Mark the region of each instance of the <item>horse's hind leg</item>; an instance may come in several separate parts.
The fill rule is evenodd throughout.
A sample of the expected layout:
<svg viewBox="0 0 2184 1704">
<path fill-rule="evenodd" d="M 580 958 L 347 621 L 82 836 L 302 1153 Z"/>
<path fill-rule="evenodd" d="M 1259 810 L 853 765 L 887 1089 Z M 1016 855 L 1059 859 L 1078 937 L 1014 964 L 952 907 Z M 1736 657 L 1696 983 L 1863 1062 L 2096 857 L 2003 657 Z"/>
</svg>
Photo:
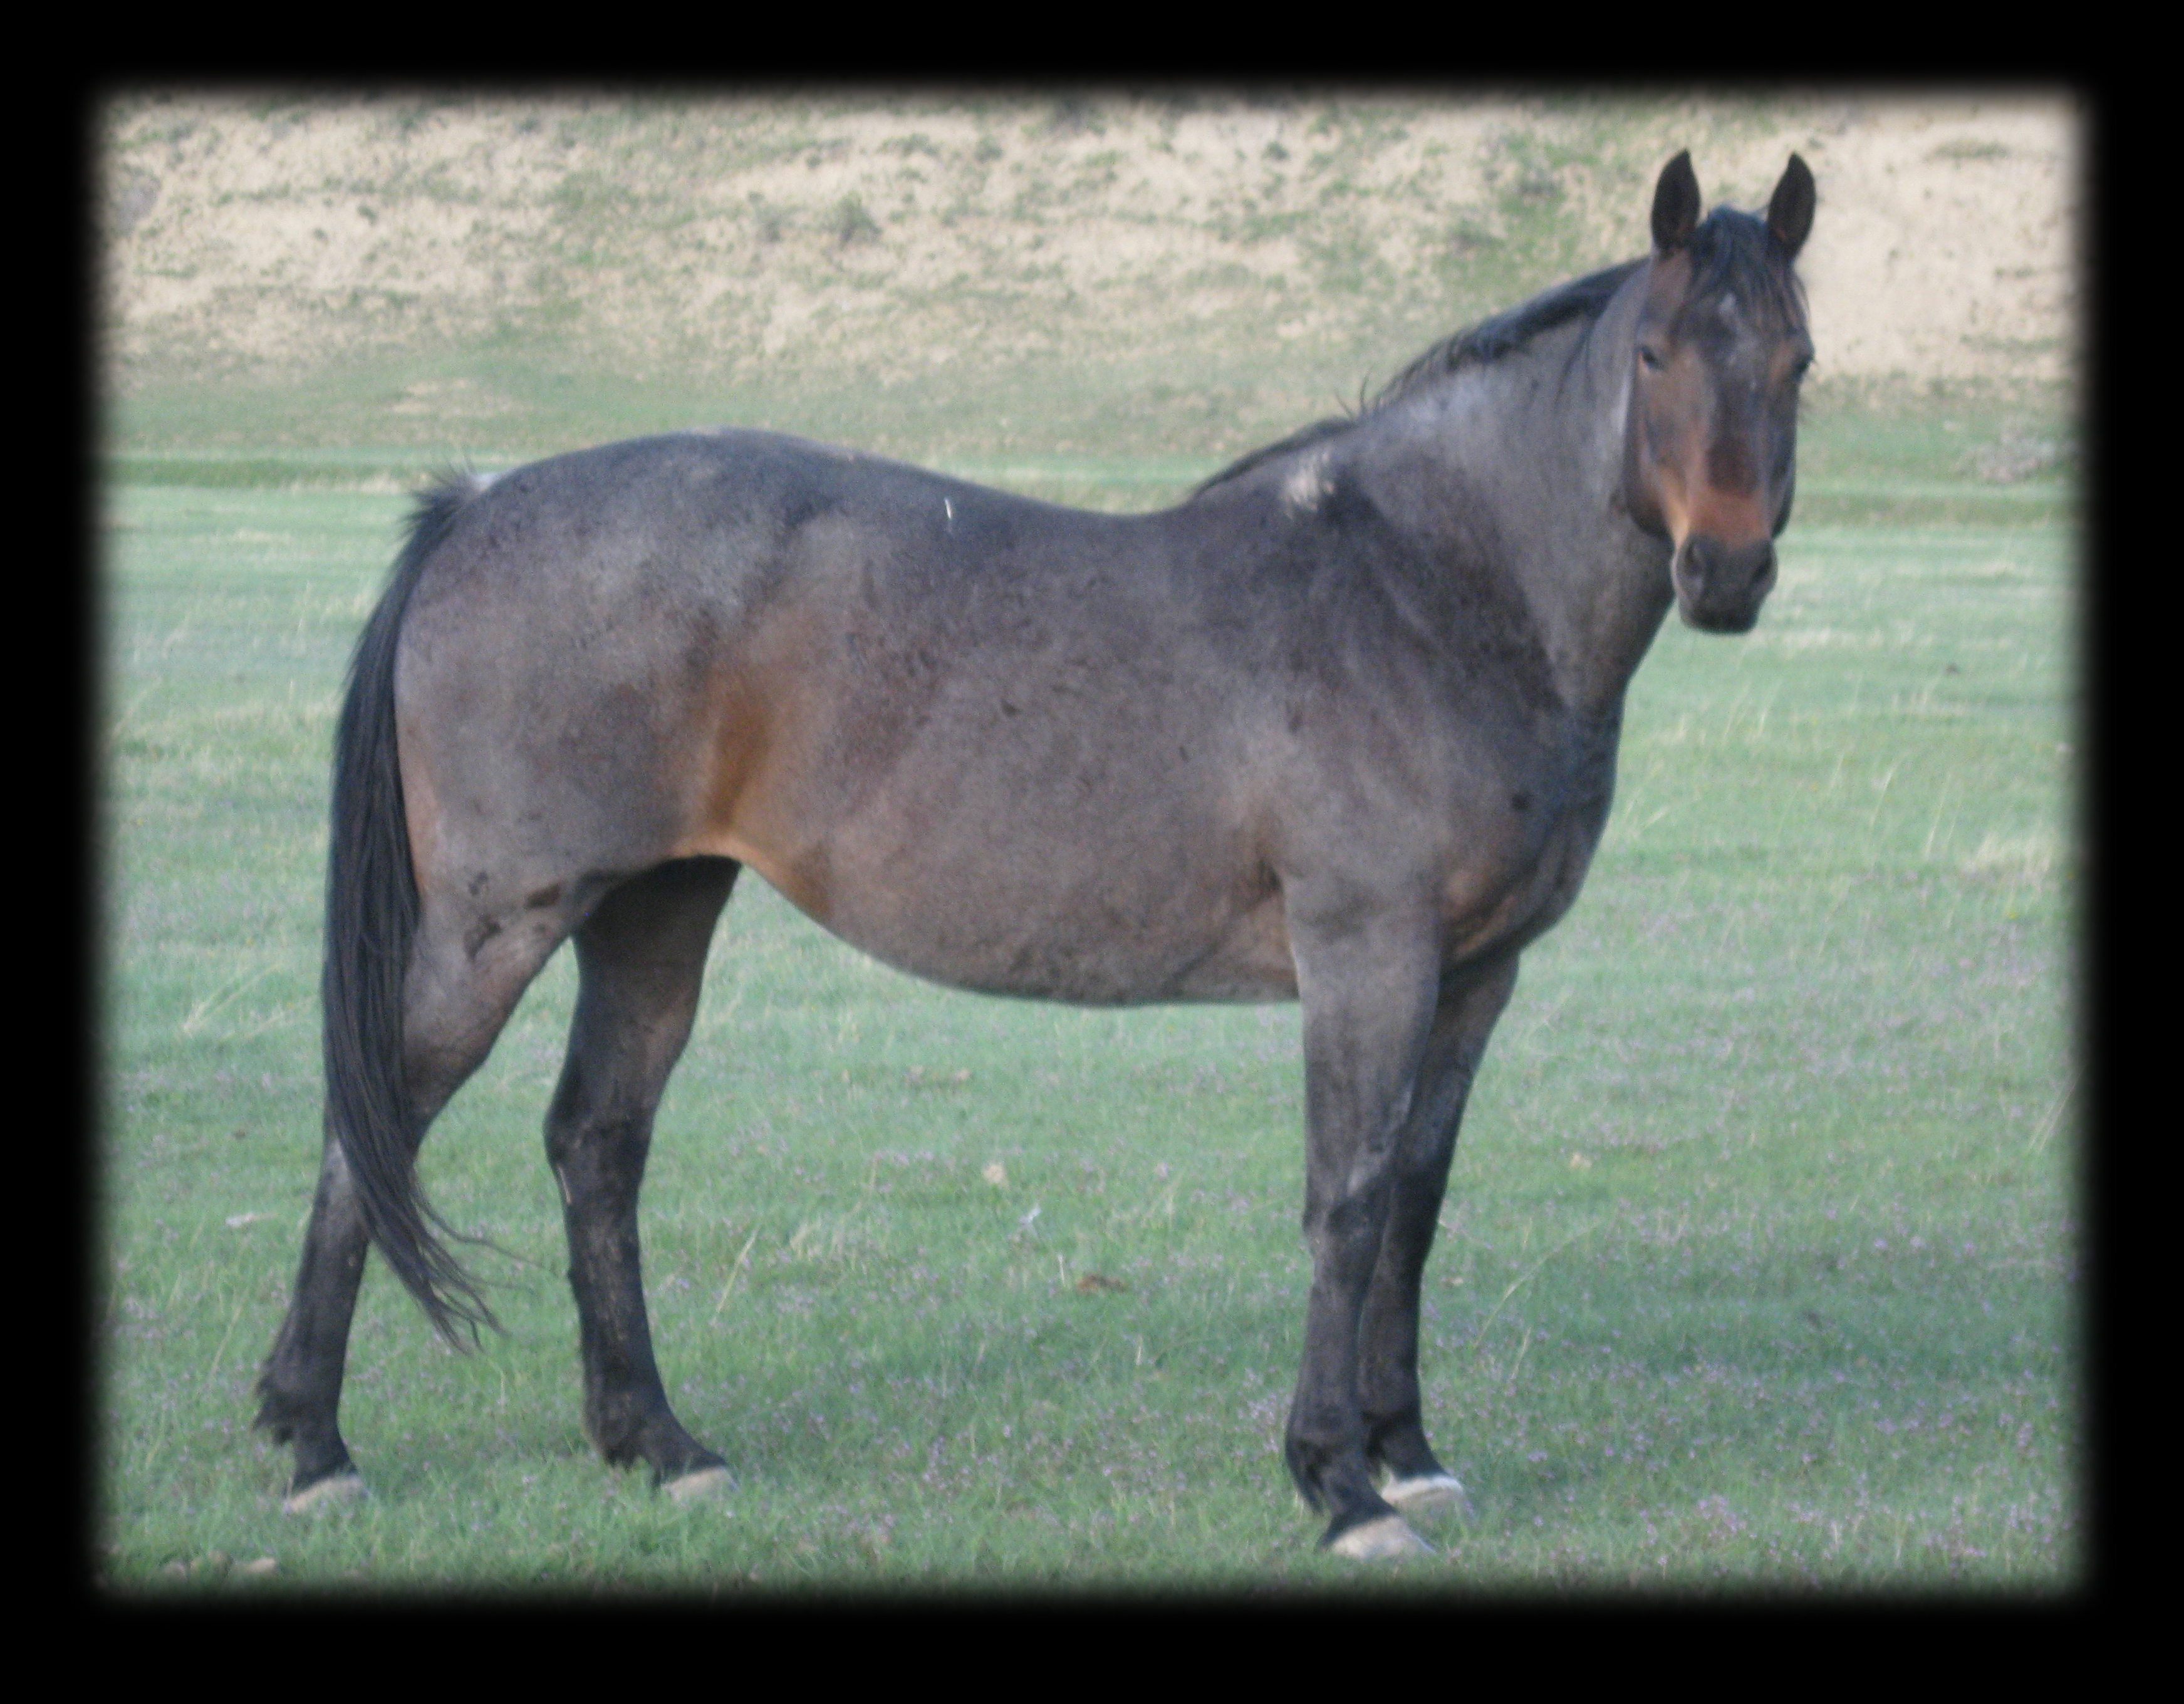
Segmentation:
<svg viewBox="0 0 2184 1704">
<path fill-rule="evenodd" d="M 257 1425 L 293 1449 L 294 1469 L 285 1507 L 292 1513 L 348 1500 L 364 1489 L 337 1426 L 348 1342 L 370 1245 L 358 1185 L 340 1144 L 328 1131 L 292 1302 L 259 1376 Z M 474 956 L 457 943 L 458 926 L 429 905 L 411 953 L 403 1019 L 404 1078 L 408 1097 L 407 1140 L 412 1159 L 434 1117 L 485 1057 L 522 991 L 561 938 L 554 929 L 507 933 Z"/>
<path fill-rule="evenodd" d="M 364 1489 L 337 1427 L 337 1411 L 349 1333 L 369 1244 L 355 1188 L 338 1143 L 329 1133 L 322 1150 L 321 1167 L 291 1306 L 258 1382 L 260 1406 L 254 1423 L 293 1449 L 293 1470 L 285 1507 L 292 1513 L 350 1499 Z"/>
<path fill-rule="evenodd" d="M 1380 1495 L 1401 1511 L 1412 1514 L 1462 1503 L 1463 1489 L 1432 1452 L 1424 1428 L 1418 1367 L 1421 1282 L 1435 1233 L 1468 1093 L 1490 1033 L 1513 988 L 1517 964 L 1513 955 L 1481 976 L 1472 975 L 1444 985 L 1418 1070 L 1410 1110 L 1392 1162 L 1387 1222 L 1360 1323 L 1358 1391 L 1368 1462 L 1388 1475 Z"/>
<path fill-rule="evenodd" d="M 562 1194 L 584 1370 L 586 1431 L 609 1463 L 646 1462 L 659 1482 L 681 1494 L 725 1478 L 722 1459 L 695 1441 L 671 1412 L 654 1356 L 642 1283 L 637 1207 L 657 1104 L 692 1027 L 710 934 L 740 866 L 727 859 L 701 858 L 665 864 L 612 891 L 576 934 L 581 982 L 565 1067 L 546 1123 L 546 1150 Z"/>
</svg>

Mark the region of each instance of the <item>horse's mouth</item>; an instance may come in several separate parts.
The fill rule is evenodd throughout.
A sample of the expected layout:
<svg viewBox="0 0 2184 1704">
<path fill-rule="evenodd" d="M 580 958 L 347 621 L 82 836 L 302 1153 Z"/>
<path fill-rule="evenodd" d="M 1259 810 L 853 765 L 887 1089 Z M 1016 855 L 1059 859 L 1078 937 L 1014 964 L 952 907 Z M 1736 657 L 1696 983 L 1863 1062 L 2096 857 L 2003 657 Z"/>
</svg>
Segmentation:
<svg viewBox="0 0 2184 1704">
<path fill-rule="evenodd" d="M 1757 625 L 1764 596 L 1755 598 L 1738 606 L 1724 607 L 1717 604 L 1702 603 L 1685 596 L 1680 588 L 1677 600 L 1680 615 L 1685 626 L 1696 630 L 1715 634 L 1735 635 L 1751 632 Z"/>
</svg>

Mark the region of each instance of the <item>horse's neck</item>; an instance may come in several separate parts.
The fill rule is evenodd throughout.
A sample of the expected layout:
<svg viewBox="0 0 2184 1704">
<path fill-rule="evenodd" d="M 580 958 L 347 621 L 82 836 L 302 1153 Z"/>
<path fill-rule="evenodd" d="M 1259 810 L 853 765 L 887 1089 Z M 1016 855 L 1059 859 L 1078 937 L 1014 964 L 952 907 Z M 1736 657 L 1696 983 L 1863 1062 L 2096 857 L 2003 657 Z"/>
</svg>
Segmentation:
<svg viewBox="0 0 2184 1704">
<path fill-rule="evenodd" d="M 1612 723 L 1619 718 L 1624 693 L 1671 603 L 1665 544 L 1640 534 L 1624 510 L 1622 496 L 1630 337 L 1615 303 L 1596 326 L 1556 328 L 1524 351 L 1457 375 L 1450 400 L 1451 476 L 1490 507 L 1492 536 L 1505 554 L 1499 568 L 1512 578 L 1531 614 L 1563 704 L 1586 721 Z"/>
</svg>

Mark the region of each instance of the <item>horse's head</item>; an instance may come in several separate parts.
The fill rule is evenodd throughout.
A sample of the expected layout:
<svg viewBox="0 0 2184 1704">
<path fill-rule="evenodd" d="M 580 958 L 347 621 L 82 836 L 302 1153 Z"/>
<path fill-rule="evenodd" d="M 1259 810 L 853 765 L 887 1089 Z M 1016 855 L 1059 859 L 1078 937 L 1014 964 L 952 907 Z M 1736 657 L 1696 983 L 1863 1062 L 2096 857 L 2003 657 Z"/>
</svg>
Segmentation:
<svg viewBox="0 0 2184 1704">
<path fill-rule="evenodd" d="M 1813 356 L 1792 262 L 1810 231 L 1816 195 L 1810 170 L 1793 153 L 1763 219 L 1724 209 L 1700 222 L 1700 190 L 1686 152 L 1670 162 L 1659 177 L 1652 214 L 1652 248 L 1632 358 L 1630 423 L 1626 443 L 1625 496 L 1632 516 L 1643 529 L 1673 543 L 1670 576 L 1680 611 L 1687 625 L 1713 632 L 1748 632 L 1776 575 L 1774 539 L 1788 521 L 1793 487 L 1796 415 L 1799 382 Z"/>
</svg>

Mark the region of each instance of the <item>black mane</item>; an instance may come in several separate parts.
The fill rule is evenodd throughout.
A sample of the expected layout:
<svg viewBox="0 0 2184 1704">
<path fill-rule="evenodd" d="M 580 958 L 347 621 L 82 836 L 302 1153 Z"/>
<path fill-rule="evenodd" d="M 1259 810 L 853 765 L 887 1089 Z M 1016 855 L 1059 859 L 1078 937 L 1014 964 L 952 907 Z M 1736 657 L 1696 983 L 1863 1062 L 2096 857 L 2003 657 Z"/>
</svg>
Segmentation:
<svg viewBox="0 0 2184 1704">
<path fill-rule="evenodd" d="M 1352 415 L 1324 417 L 1275 443 L 1254 449 L 1204 481 L 1192 493 L 1194 498 L 1280 455 L 1346 432 L 1373 415 L 1469 367 L 1487 365 L 1529 345 L 1536 337 L 1574 320 L 1596 320 L 1624 283 L 1645 261 L 1629 261 L 1551 288 L 1518 306 L 1463 328 L 1421 354 Z M 1694 271 L 1691 295 L 1704 299 L 1730 290 L 1742 292 L 1793 323 L 1802 323 L 1804 310 L 1795 277 L 1776 256 L 1763 218 L 1719 207 L 1695 229 L 1689 245 Z"/>
<path fill-rule="evenodd" d="M 1643 261 L 1630 261 L 1556 287 L 1519 306 L 1465 328 L 1426 350 L 1381 389 L 1359 418 L 1412 395 L 1468 366 L 1485 365 L 1524 348 L 1540 334 L 1576 319 L 1597 320 L 1616 292 Z"/>
</svg>

